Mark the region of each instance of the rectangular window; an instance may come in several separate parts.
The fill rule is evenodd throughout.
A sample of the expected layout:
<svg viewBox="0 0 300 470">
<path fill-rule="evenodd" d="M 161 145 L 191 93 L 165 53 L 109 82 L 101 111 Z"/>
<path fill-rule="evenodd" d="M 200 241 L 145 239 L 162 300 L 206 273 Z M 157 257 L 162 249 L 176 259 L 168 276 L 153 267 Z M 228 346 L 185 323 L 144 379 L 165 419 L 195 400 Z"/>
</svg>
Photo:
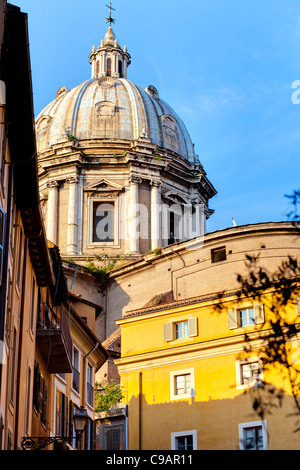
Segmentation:
<svg viewBox="0 0 300 470">
<path fill-rule="evenodd" d="M 183 228 L 184 220 L 181 206 L 177 205 L 176 209 L 178 210 L 176 211 L 169 210 L 168 213 L 168 244 L 173 244 L 173 243 L 182 241 L 184 238 L 184 233 Z"/>
<path fill-rule="evenodd" d="M 240 450 L 267 450 L 268 448 L 267 434 L 266 425 L 266 421 L 255 421 L 257 422 L 243 423 L 239 424 L 239 432 Z"/>
<path fill-rule="evenodd" d="M 35 363 L 34 369 L 33 396 L 33 406 L 37 413 L 40 413 L 42 423 L 46 424 L 47 410 L 47 388 L 45 380 L 40 371 L 38 363 Z"/>
<path fill-rule="evenodd" d="M 186 375 L 181 375 L 175 376 L 175 394 L 178 395 L 183 395 L 190 394 L 191 390 L 191 374 L 184 374 Z"/>
<path fill-rule="evenodd" d="M 114 224 L 115 211 L 114 202 L 101 202 L 93 201 L 93 219 L 92 242 L 95 243 L 113 243 L 115 240 L 114 232 L 115 230 Z"/>
<path fill-rule="evenodd" d="M 262 386 L 263 384 L 263 371 L 262 364 L 259 358 L 254 358 L 252 357 L 246 360 L 240 360 L 236 361 L 236 379 L 237 389 L 239 390 L 251 387 Z"/>
<path fill-rule="evenodd" d="M 175 323 L 175 339 L 187 338 L 189 335 L 188 321 L 183 321 L 185 322 L 181 322 Z"/>
<path fill-rule="evenodd" d="M 182 321 L 178 322 L 169 322 L 164 324 L 164 341 L 171 341 L 185 338 L 194 337 L 198 335 L 198 321 L 197 317 L 192 317 L 187 320 Z"/>
<path fill-rule="evenodd" d="M 79 393 L 80 387 L 80 358 L 79 351 L 74 348 L 73 353 L 73 363 L 72 382 L 72 387 L 75 391 Z"/>
<path fill-rule="evenodd" d="M 171 450 L 178 450 L 182 451 L 187 450 L 197 450 L 197 431 L 195 430 L 189 430 L 191 431 L 187 431 L 177 432 L 171 433 Z"/>
<path fill-rule="evenodd" d="M 109 429 L 105 431 L 106 449 L 107 450 L 121 450 L 121 430 L 120 428 L 117 428 L 113 429 Z"/>
<path fill-rule="evenodd" d="M 224 246 L 222 247 L 221 247 L 214 249 L 211 250 L 211 262 L 214 263 L 226 260 L 226 247 Z"/>
<path fill-rule="evenodd" d="M 191 435 L 186 435 L 188 436 L 176 437 L 175 440 L 176 444 L 175 445 L 176 450 L 192 450 L 193 448 L 193 436 Z"/>
<path fill-rule="evenodd" d="M 231 329 L 250 326 L 252 325 L 263 324 L 265 320 L 264 308 L 264 304 L 259 304 L 246 308 L 238 309 L 233 308 L 228 310 L 228 328 Z"/>
<path fill-rule="evenodd" d="M 94 391 L 93 384 L 93 367 L 88 364 L 87 367 L 87 403 L 92 406 L 93 406 Z"/>
<path fill-rule="evenodd" d="M 31 296 L 31 303 L 30 322 L 30 327 L 32 331 L 34 327 L 34 318 L 36 309 L 35 296 L 35 279 L 33 275 L 32 277 Z"/>
<path fill-rule="evenodd" d="M 14 403 L 15 389 L 15 372 L 16 366 L 17 346 L 17 330 L 14 328 L 13 342 L 11 360 L 11 374 L 10 399 L 12 403 Z"/>
<path fill-rule="evenodd" d="M 68 432 L 68 398 L 63 393 L 58 390 L 57 389 L 56 396 L 56 436 L 67 436 Z"/>
<path fill-rule="evenodd" d="M 20 287 L 21 277 L 21 272 L 23 257 L 23 249 L 22 251 L 23 245 L 23 240 L 22 231 L 20 226 L 18 226 L 16 234 L 17 239 L 18 247 L 15 259 L 16 264 L 17 262 L 16 271 L 16 282 Z"/>
<path fill-rule="evenodd" d="M 175 371 L 170 373 L 170 392 L 171 400 L 183 399 L 193 397 L 195 396 L 194 370 L 195 369 L 185 369 L 187 370 Z"/>
<path fill-rule="evenodd" d="M 8 281 L 6 295 L 6 306 L 5 325 L 5 337 L 7 341 L 8 345 L 9 344 L 11 333 L 10 329 L 11 315 L 11 292 L 12 280 L 10 270 L 8 272 Z"/>
<path fill-rule="evenodd" d="M 239 326 L 242 327 L 251 325 L 255 324 L 255 319 L 254 308 L 251 308 L 247 309 L 243 309 L 238 311 L 239 319 Z"/>
</svg>

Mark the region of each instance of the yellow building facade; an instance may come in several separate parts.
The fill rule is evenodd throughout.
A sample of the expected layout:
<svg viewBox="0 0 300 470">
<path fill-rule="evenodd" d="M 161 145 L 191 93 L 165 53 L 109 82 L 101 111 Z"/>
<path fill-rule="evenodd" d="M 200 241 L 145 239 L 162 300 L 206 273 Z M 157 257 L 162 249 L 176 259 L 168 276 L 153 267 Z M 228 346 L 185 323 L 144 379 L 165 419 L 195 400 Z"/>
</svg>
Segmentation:
<svg viewBox="0 0 300 470">
<path fill-rule="evenodd" d="M 129 449 L 154 450 L 179 450 L 298 449 L 300 436 L 296 431 L 299 414 L 293 393 L 297 391 L 298 357 L 298 337 L 295 332 L 285 344 L 280 346 L 280 358 L 268 359 L 268 349 L 275 332 L 271 322 L 276 322 L 275 310 L 277 299 L 276 291 L 269 289 L 258 299 L 253 296 L 240 295 L 236 284 L 233 290 L 223 290 L 222 285 L 240 271 L 237 264 L 228 262 L 228 256 L 206 267 L 216 284 L 219 280 L 219 291 L 169 303 L 127 311 L 117 323 L 121 329 L 121 357 L 117 362 L 124 394 L 124 400 L 128 405 L 128 435 Z M 275 233 L 268 236 L 268 257 L 264 251 L 261 256 L 272 260 L 272 269 L 286 261 L 283 251 L 293 252 L 297 257 L 299 241 L 295 232 L 293 249 L 290 242 L 284 247 Z M 289 302 L 280 308 L 281 324 L 288 323 L 299 325 L 299 310 L 294 292 Z M 229 240 L 225 230 L 223 239 L 235 251 L 239 248 L 232 236 Z M 199 271 L 199 283 L 206 276 Z M 205 241 L 202 250 L 205 258 Z M 249 253 L 251 244 L 248 235 Z M 282 358 L 286 352 L 286 363 Z M 218 239 L 221 248 L 223 240 Z"/>
</svg>

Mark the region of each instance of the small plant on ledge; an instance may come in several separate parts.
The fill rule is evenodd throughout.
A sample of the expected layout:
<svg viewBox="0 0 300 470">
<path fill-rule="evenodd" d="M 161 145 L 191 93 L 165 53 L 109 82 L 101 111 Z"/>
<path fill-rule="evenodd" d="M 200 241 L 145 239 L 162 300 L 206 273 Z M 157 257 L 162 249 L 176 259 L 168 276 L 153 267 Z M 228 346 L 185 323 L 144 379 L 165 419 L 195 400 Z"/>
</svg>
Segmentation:
<svg viewBox="0 0 300 470">
<path fill-rule="evenodd" d="M 106 271 L 109 270 L 105 267 L 101 268 L 97 268 L 93 262 L 90 262 L 90 263 L 86 265 L 86 267 L 92 275 L 98 279 L 100 281 L 101 285 L 104 285 L 106 282 L 109 276 L 109 273 Z"/>
<path fill-rule="evenodd" d="M 156 248 L 152 250 L 151 249 L 148 253 L 147 251 L 148 256 L 149 254 L 160 255 L 162 252 L 161 248 Z"/>
<path fill-rule="evenodd" d="M 103 385 L 97 382 L 95 384 L 95 411 L 97 412 L 108 411 L 118 404 L 122 400 L 123 396 L 122 390 L 120 385 L 116 384 L 111 379 L 110 383 L 104 384 Z"/>
<path fill-rule="evenodd" d="M 77 141 L 78 143 L 78 139 L 77 137 L 73 135 L 68 131 L 67 134 L 68 139 L 71 141 L 76 143 Z"/>
</svg>

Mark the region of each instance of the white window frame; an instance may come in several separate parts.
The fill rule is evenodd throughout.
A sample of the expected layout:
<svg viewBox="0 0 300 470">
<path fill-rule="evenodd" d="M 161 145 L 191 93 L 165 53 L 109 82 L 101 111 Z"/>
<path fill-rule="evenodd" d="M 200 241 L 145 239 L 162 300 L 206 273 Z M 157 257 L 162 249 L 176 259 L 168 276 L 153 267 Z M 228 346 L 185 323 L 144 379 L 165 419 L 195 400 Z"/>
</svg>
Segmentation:
<svg viewBox="0 0 300 470">
<path fill-rule="evenodd" d="M 184 321 L 175 322 L 174 325 L 174 334 L 175 340 L 177 339 L 181 339 L 188 338 L 189 336 L 189 324 L 188 320 L 182 320 Z M 180 338 L 178 335 L 178 326 L 181 325 L 182 325 L 182 335 Z"/>
<path fill-rule="evenodd" d="M 175 400 L 179 400 L 184 399 L 191 398 L 195 396 L 195 379 L 194 368 L 189 368 L 191 369 L 187 369 L 175 371 L 170 372 L 170 399 L 174 401 Z M 189 393 L 176 395 L 175 385 L 175 379 L 177 376 L 188 375 L 189 373 L 191 380 L 191 389 Z"/>
<path fill-rule="evenodd" d="M 111 246 L 116 247 L 120 247 L 120 241 L 119 218 L 119 196 L 105 198 L 101 197 L 97 198 L 98 197 L 88 197 L 88 230 L 87 243 L 88 247 L 106 247 Z M 114 203 L 114 242 L 93 242 L 93 206 L 94 202 L 106 204 L 104 203 Z"/>
<path fill-rule="evenodd" d="M 240 450 L 248 450 L 246 449 L 245 448 L 245 444 L 244 433 L 247 428 L 260 427 L 262 428 L 263 444 L 263 450 L 268 450 L 268 441 L 267 428 L 267 424 L 266 420 L 262 420 L 260 421 L 256 421 L 243 423 L 239 423 L 239 446 Z"/>
<path fill-rule="evenodd" d="M 247 389 L 263 385 L 263 374 L 262 363 L 259 357 L 252 357 L 250 358 L 236 361 L 236 384 L 237 390 L 240 390 Z M 259 381 L 251 383 L 245 384 L 247 383 L 243 383 L 242 376 L 242 366 L 249 364 L 254 364 L 256 362 L 261 370 L 259 376 Z"/>
<path fill-rule="evenodd" d="M 197 430 L 187 430 L 189 431 L 172 432 L 171 435 L 171 450 L 177 450 L 176 447 L 176 438 L 181 437 L 183 437 L 192 436 L 193 440 L 193 450 L 197 450 Z"/>
</svg>

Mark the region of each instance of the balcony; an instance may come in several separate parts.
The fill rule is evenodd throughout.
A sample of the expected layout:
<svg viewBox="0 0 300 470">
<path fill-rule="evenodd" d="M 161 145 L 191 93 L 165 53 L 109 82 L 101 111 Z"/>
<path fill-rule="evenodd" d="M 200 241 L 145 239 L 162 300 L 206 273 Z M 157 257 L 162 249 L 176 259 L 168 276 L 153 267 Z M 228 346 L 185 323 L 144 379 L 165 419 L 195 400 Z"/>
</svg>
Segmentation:
<svg viewBox="0 0 300 470">
<path fill-rule="evenodd" d="M 66 317 L 62 308 L 61 307 L 59 318 L 53 311 L 48 304 L 41 304 L 37 326 L 36 337 L 36 344 L 46 364 L 48 370 L 50 374 L 59 373 L 72 373 L 72 341 Z"/>
</svg>

